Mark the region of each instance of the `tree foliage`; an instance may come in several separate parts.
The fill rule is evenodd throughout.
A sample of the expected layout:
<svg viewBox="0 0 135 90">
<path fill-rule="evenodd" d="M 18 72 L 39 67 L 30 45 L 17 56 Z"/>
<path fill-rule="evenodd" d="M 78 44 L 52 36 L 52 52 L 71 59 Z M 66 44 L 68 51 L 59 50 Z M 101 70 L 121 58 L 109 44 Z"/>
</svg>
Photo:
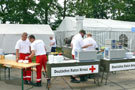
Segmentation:
<svg viewBox="0 0 135 90">
<path fill-rule="evenodd" d="M 135 0 L 64 0 L 63 5 L 59 4 L 58 1 L 59 0 L 0 0 L 0 19 L 1 23 L 5 23 L 7 22 L 11 23 L 28 24 L 50 24 L 53 29 L 56 29 L 64 18 L 67 16 L 71 16 L 82 15 L 88 17 L 86 18 L 90 18 L 113 19 L 129 21 L 135 21 Z"/>
</svg>

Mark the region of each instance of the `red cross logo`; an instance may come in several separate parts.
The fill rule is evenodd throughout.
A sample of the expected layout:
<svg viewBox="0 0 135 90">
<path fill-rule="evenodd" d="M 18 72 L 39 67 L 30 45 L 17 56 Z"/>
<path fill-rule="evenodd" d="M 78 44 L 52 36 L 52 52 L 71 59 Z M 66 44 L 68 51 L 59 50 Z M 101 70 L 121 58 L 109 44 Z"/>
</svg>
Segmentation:
<svg viewBox="0 0 135 90">
<path fill-rule="evenodd" d="M 91 68 L 89 68 L 89 71 L 90 69 L 93 74 L 94 70 L 96 70 L 96 68 L 94 68 L 93 64 Z"/>
</svg>

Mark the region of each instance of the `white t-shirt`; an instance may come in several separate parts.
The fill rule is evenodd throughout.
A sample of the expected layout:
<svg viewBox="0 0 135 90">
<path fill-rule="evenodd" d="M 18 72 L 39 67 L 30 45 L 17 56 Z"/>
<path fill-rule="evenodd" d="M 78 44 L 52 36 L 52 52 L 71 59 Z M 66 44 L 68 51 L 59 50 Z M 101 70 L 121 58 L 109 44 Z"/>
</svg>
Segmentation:
<svg viewBox="0 0 135 90">
<path fill-rule="evenodd" d="M 45 45 L 43 41 L 41 40 L 35 40 L 31 45 L 31 50 L 34 50 L 35 51 L 35 55 L 38 56 L 38 55 L 42 55 L 46 54 Z"/>
<path fill-rule="evenodd" d="M 83 50 L 88 51 L 96 50 L 94 49 L 98 47 L 96 41 L 91 37 L 87 37 L 89 38 L 85 38 L 83 41 L 83 46 L 90 44 L 94 44 L 93 45 L 83 49 Z"/>
<path fill-rule="evenodd" d="M 71 43 L 73 46 L 72 51 L 72 55 L 75 55 L 75 51 L 80 51 L 82 48 L 83 43 L 83 39 L 80 33 L 78 34 L 76 34 L 72 39 Z"/>
<path fill-rule="evenodd" d="M 15 49 L 19 49 L 19 53 L 25 53 L 23 54 L 30 53 L 30 46 L 31 44 L 28 39 L 24 41 L 21 39 L 19 40 L 18 40 L 15 46 Z"/>
<path fill-rule="evenodd" d="M 50 47 L 56 47 L 56 41 L 57 40 L 54 39 L 50 40 L 50 43 L 54 43 L 55 44 Z"/>
</svg>

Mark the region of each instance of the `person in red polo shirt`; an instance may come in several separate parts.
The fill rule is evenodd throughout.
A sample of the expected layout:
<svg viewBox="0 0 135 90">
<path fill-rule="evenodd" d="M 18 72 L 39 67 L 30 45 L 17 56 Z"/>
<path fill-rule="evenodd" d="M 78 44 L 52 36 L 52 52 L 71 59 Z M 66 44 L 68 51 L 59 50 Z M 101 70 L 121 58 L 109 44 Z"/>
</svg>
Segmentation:
<svg viewBox="0 0 135 90">
<path fill-rule="evenodd" d="M 16 60 L 18 63 L 18 60 L 25 60 L 25 56 L 26 57 L 30 55 L 30 46 L 31 44 L 27 38 L 27 34 L 28 35 L 25 31 L 22 35 L 20 40 L 18 40 L 15 47 L 16 51 Z M 23 79 L 25 84 L 31 84 L 31 68 L 26 68 L 28 69 L 23 69 Z M 30 63 L 31 61 L 31 59 L 27 59 L 29 60 Z"/>
<path fill-rule="evenodd" d="M 34 35 L 30 35 L 29 38 L 30 42 L 32 43 L 31 46 L 31 52 L 32 52 L 27 58 L 26 56 L 26 60 L 28 58 L 33 58 L 31 57 L 36 56 L 36 63 L 37 63 L 41 64 L 36 67 L 37 71 L 37 76 L 36 83 L 33 83 L 34 86 L 41 87 L 42 86 L 41 83 L 41 75 L 42 65 L 44 67 L 45 73 L 46 71 L 46 65 L 47 61 L 46 50 L 44 42 L 41 40 L 36 40 Z"/>
</svg>

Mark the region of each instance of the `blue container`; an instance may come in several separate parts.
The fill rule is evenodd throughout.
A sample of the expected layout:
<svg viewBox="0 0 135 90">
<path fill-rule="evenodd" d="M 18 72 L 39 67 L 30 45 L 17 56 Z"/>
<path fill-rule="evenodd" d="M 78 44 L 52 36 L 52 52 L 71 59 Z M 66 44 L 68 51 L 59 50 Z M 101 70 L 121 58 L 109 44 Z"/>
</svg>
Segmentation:
<svg viewBox="0 0 135 90">
<path fill-rule="evenodd" d="M 112 45 L 112 49 L 116 49 L 116 45 Z"/>
<path fill-rule="evenodd" d="M 116 40 L 112 40 L 112 44 L 116 44 Z"/>
<path fill-rule="evenodd" d="M 122 49 L 122 45 L 119 45 L 119 49 Z"/>
</svg>

